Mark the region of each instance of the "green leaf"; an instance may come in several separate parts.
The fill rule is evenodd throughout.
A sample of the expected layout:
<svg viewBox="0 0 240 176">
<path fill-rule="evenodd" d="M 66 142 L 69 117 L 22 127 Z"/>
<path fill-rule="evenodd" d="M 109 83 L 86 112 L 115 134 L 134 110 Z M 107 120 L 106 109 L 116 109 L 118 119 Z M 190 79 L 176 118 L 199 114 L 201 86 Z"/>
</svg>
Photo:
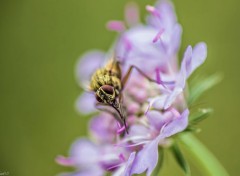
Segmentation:
<svg viewBox="0 0 240 176">
<path fill-rule="evenodd" d="M 205 78 L 198 78 L 193 84 L 190 88 L 190 94 L 188 100 L 188 105 L 190 105 L 196 101 L 204 92 L 211 88 L 215 85 L 221 81 L 223 76 L 220 74 L 214 74 Z"/>
<path fill-rule="evenodd" d="M 190 123 L 190 125 L 195 125 L 199 123 L 201 121 L 207 118 L 213 111 L 213 109 L 209 108 L 205 109 L 199 109 L 199 110 L 198 112 L 193 114 L 194 115 L 190 115 L 189 119 Z"/>
<path fill-rule="evenodd" d="M 201 129 L 192 125 L 189 124 L 188 127 L 182 132 L 192 132 L 197 133 L 201 132 Z"/>
<path fill-rule="evenodd" d="M 159 157 L 158 156 L 158 161 L 157 165 L 154 170 L 152 174 L 152 176 L 157 176 L 161 175 L 159 174 L 161 170 L 163 163 L 164 152 L 163 148 L 159 147 L 158 155 Z"/>
<path fill-rule="evenodd" d="M 171 150 L 177 162 L 182 169 L 185 173 L 186 176 L 190 176 L 191 175 L 190 170 L 190 168 L 181 151 L 176 142 L 172 145 Z"/>
<path fill-rule="evenodd" d="M 199 169 L 202 173 L 202 175 L 207 176 L 229 176 L 229 175 L 225 169 L 214 155 L 192 134 L 190 133 L 182 133 L 182 134 L 178 136 L 178 138 L 185 150 L 190 156 L 190 157 L 194 163 Z"/>
</svg>

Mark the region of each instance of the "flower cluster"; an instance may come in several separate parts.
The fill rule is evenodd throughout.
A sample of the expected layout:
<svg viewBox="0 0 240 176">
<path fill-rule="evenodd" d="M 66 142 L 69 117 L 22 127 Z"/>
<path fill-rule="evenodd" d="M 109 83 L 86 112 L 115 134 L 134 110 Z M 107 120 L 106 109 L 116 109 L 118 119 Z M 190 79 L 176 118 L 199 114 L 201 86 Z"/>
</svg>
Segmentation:
<svg viewBox="0 0 240 176">
<path fill-rule="evenodd" d="M 90 139 L 80 139 L 72 145 L 69 157 L 58 156 L 57 162 L 62 165 L 76 167 L 76 172 L 63 174 L 69 176 L 102 176 L 110 173 L 115 176 L 127 176 L 144 173 L 151 175 L 160 159 L 158 150 L 171 146 L 172 136 L 184 131 L 189 126 L 189 112 L 184 94 L 184 89 L 186 86 L 186 81 L 193 71 L 205 61 L 207 53 L 206 45 L 202 42 L 195 45 L 194 47 L 188 46 L 183 56 L 180 66 L 178 66 L 178 52 L 181 41 L 182 27 L 177 21 L 173 6 L 168 0 L 160 0 L 153 6 L 147 6 L 146 9 L 149 13 L 146 24 L 139 23 L 138 7 L 134 4 L 130 4 L 126 9 L 126 18 L 125 22 L 119 21 L 110 21 L 107 25 L 108 29 L 118 32 L 118 38 L 113 46 L 115 54 L 121 63 L 123 75 L 126 73 L 130 66 L 135 66 L 145 74 L 140 73 L 136 70 L 133 71 L 123 91 L 123 103 L 126 110 L 126 119 L 129 132 L 128 134 L 124 132 L 115 119 L 112 114 L 104 111 L 98 111 L 94 106 L 96 102 L 94 94 L 87 92 L 83 93 L 78 99 L 77 106 L 81 113 L 87 114 L 96 112 L 98 114 L 92 118 L 89 125 Z M 91 51 L 82 56 L 77 67 L 77 76 L 80 86 L 85 86 L 90 79 L 92 74 L 101 66 L 104 61 L 112 52 L 106 53 L 99 51 Z"/>
</svg>

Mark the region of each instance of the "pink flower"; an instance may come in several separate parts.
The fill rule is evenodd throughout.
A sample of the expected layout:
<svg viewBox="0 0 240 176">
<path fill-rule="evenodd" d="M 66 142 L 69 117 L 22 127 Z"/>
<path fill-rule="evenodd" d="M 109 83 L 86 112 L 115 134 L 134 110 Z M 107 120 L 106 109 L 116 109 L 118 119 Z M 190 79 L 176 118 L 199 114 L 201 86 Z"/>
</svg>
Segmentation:
<svg viewBox="0 0 240 176">
<path fill-rule="evenodd" d="M 119 32 L 119 36 L 113 47 L 118 60 L 121 62 L 121 67 L 124 75 L 131 66 L 137 67 L 142 73 L 135 69 L 132 73 L 123 91 L 123 104 L 126 114 L 127 128 L 129 128 L 129 134 L 124 133 L 124 129 L 117 121 L 113 111 L 104 107 L 105 111 L 97 110 L 95 107 L 96 101 L 95 92 L 85 92 L 77 100 L 76 106 L 79 111 L 84 114 L 98 113 L 90 120 L 89 129 L 91 139 L 80 139 L 73 144 L 69 158 L 58 157 L 57 162 L 63 165 L 76 167 L 77 171 L 71 175 L 88 175 L 101 176 L 106 174 L 106 172 L 110 172 L 115 176 L 129 176 L 135 174 L 140 174 L 146 171 L 147 175 L 151 175 L 158 162 L 158 149 L 168 147 L 171 136 L 175 135 L 187 129 L 189 112 L 183 93 L 188 77 L 205 61 L 207 53 L 206 44 L 202 42 L 197 44 L 194 48 L 190 46 L 186 49 L 180 68 L 178 67 L 177 56 L 181 41 L 182 27 L 177 21 L 173 6 L 168 0 L 159 0 L 154 7 L 152 6 L 146 6 L 148 13 L 146 25 L 139 22 L 138 10 L 136 4 L 132 4 L 126 8 L 126 22 L 120 21 L 110 21 L 107 25 L 108 29 Z M 82 56 L 77 66 L 77 81 L 82 88 L 86 89 L 92 75 L 112 53 L 106 53 L 94 50 Z"/>
</svg>

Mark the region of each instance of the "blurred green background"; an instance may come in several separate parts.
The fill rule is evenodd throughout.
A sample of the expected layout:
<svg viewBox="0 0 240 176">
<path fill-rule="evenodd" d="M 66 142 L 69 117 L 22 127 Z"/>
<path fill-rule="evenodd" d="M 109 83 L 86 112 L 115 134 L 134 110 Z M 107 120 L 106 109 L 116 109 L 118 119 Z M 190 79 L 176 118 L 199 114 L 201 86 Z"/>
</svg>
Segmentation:
<svg viewBox="0 0 240 176">
<path fill-rule="evenodd" d="M 74 103 L 80 91 L 75 81 L 74 72 L 76 61 L 83 52 L 93 48 L 107 50 L 116 35 L 107 31 L 104 26 L 109 19 L 123 19 L 123 10 L 127 0 L 112 1 L 108 0 L 95 1 L 83 0 L 0 0 L 0 6 L 0 132 L 0 172 L 7 171 L 13 176 L 49 176 L 54 175 L 66 169 L 54 163 L 54 158 L 59 154 L 67 154 L 71 143 L 77 138 L 86 134 L 88 118 L 79 116 L 74 109 Z M 212 116 L 201 124 L 202 131 L 198 136 L 219 159 L 232 176 L 239 176 L 240 151 L 240 143 L 239 139 L 240 133 L 240 106 L 240 84 L 239 79 L 240 67 L 240 1 L 236 0 L 223 1 L 215 0 L 183 0 L 174 1 L 179 20 L 183 27 L 183 41 L 181 52 L 189 44 L 194 44 L 199 41 L 205 41 L 208 45 L 208 57 L 207 61 L 198 73 L 211 74 L 217 72 L 225 73 L 223 82 L 212 89 L 200 99 L 198 103 L 203 103 L 203 107 L 212 107 L 216 111 Z M 181 171 L 168 155 L 162 175 L 180 175 Z M 143 7 L 147 4 L 153 4 L 154 0 L 138 0 L 143 17 L 146 13 Z M 197 171 L 193 165 L 193 175 L 199 175 Z"/>
</svg>

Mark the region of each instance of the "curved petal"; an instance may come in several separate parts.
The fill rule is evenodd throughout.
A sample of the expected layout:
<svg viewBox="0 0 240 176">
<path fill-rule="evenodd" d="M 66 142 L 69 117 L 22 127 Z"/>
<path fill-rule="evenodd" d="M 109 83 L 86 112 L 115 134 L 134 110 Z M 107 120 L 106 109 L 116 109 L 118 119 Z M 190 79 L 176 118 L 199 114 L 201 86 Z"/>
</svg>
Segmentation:
<svg viewBox="0 0 240 176">
<path fill-rule="evenodd" d="M 164 138 L 169 137 L 184 130 L 187 127 L 188 123 L 189 110 L 187 109 L 183 111 L 181 115 L 170 122 L 164 127 L 160 135 L 162 135 Z"/>
<path fill-rule="evenodd" d="M 189 45 L 185 53 L 184 57 L 182 61 L 180 73 L 180 76 L 188 78 L 196 68 L 200 66 L 205 60 L 207 56 L 207 47 L 205 43 L 201 42 L 201 43 L 196 44 L 194 48 L 192 49 Z"/>
<path fill-rule="evenodd" d="M 130 176 L 131 167 L 136 155 L 136 152 L 132 152 L 129 157 L 127 163 L 125 164 L 125 168 L 123 174 L 123 176 Z"/>
<path fill-rule="evenodd" d="M 180 71 L 178 75 L 177 76 L 175 86 L 172 92 L 169 94 L 164 103 L 164 109 L 166 109 L 170 107 L 177 97 L 177 96 L 181 94 L 185 86 L 186 82 L 186 80 L 188 76 L 191 71 L 192 53 L 192 47 L 190 46 L 188 46 L 184 54 L 184 56 L 181 65 Z"/>
<path fill-rule="evenodd" d="M 166 99 L 164 103 L 164 109 L 168 109 L 173 103 L 180 94 L 181 94 L 183 90 L 184 89 L 180 87 L 176 87 L 169 95 Z"/>
<path fill-rule="evenodd" d="M 117 129 L 118 129 L 116 120 L 109 114 L 107 113 L 101 113 L 100 115 L 91 119 L 90 124 L 90 130 L 92 135 L 99 141 L 104 143 L 108 142 L 108 143 L 113 141 L 113 140 L 116 135 L 116 133 Z"/>
<path fill-rule="evenodd" d="M 77 140 L 72 146 L 70 152 L 70 156 L 74 161 L 76 163 L 77 167 L 86 169 L 89 168 L 93 168 L 91 167 L 97 165 L 100 157 L 100 154 L 99 147 L 88 139 L 79 139 L 81 140 Z M 90 156 L 92 157 L 89 157 Z"/>
<path fill-rule="evenodd" d="M 166 0 L 159 0 L 156 4 L 154 10 L 157 12 L 155 12 L 148 17 L 147 22 L 148 24 L 153 26 L 157 28 L 163 28 L 166 30 L 172 29 L 173 24 L 174 26 L 177 21 L 177 17 L 176 19 L 175 11 L 173 5 L 170 1 Z"/>
<path fill-rule="evenodd" d="M 190 46 L 188 46 L 184 54 L 184 55 L 181 65 L 180 72 L 178 76 L 176 86 L 179 87 L 183 88 L 185 87 L 185 83 L 187 78 L 191 73 L 192 57 L 192 52 L 193 54 L 192 47 Z"/>
<path fill-rule="evenodd" d="M 129 68 L 130 65 L 134 65 L 138 67 L 138 68 L 146 73 L 151 73 L 155 72 L 155 69 L 163 65 L 163 64 L 166 60 L 163 49 L 159 44 L 155 43 L 152 42 L 158 32 L 159 31 L 151 27 L 143 26 L 138 26 L 129 30 L 122 35 L 116 46 L 117 46 L 117 55 L 124 64 L 124 68 Z M 148 63 L 146 66 L 146 62 Z"/>
<path fill-rule="evenodd" d="M 203 42 L 196 44 L 194 48 L 193 49 L 192 64 L 191 69 L 191 73 L 204 62 L 207 56 L 207 47 L 205 43 Z"/>
<path fill-rule="evenodd" d="M 87 92 L 85 92 L 81 95 L 80 95 L 76 102 L 76 105 L 75 105 L 78 112 L 82 114 L 87 114 L 92 113 L 96 111 L 95 105 L 96 103 L 96 99 L 94 94 Z"/>
<path fill-rule="evenodd" d="M 170 43 L 169 51 L 168 52 L 169 54 L 173 53 L 177 53 L 179 49 L 181 43 L 182 29 L 181 25 L 179 24 L 175 24 L 174 28 L 173 26 L 173 31 L 171 35 L 169 43 Z"/>
<path fill-rule="evenodd" d="M 187 78 L 191 75 L 194 70 L 198 67 L 205 61 L 207 54 L 207 47 L 205 43 L 201 42 L 202 43 L 198 43 L 192 50 L 192 46 L 188 46 L 184 54 L 184 56 L 181 64 L 181 68 L 179 73 L 177 77 L 176 84 L 174 89 L 169 95 L 164 104 L 164 109 L 166 109 L 171 106 L 171 105 L 179 94 L 181 94 L 185 86 Z"/>
<path fill-rule="evenodd" d="M 147 18 L 147 23 L 150 27 L 151 26 L 160 31 L 164 31 L 161 36 L 160 42 L 169 60 L 171 59 L 172 64 L 174 65 L 172 69 L 176 70 L 177 60 L 175 56 L 176 55 L 180 45 L 181 41 L 182 30 L 181 26 L 177 21 L 173 4 L 170 1 L 166 0 L 160 0 L 156 3 L 155 7 L 149 6 L 147 6 L 147 10 L 151 13 Z"/>
<path fill-rule="evenodd" d="M 140 174 L 146 171 L 147 171 L 147 176 L 150 176 L 155 167 L 156 167 L 158 159 L 158 144 L 159 140 L 157 137 L 156 139 L 145 145 L 143 149 L 137 153 L 136 157 L 132 165 L 131 174 Z"/>
<path fill-rule="evenodd" d="M 161 140 L 167 137 L 169 137 L 177 133 L 182 131 L 186 128 L 188 124 L 188 119 L 189 111 L 187 108 L 181 115 L 167 124 L 163 129 L 159 136 L 149 143 L 145 145 L 143 149 L 137 153 L 137 155 L 133 163 L 132 167 L 131 174 L 140 174 L 147 170 L 147 176 L 151 175 L 152 172 L 156 166 L 158 161 L 158 145 L 160 141 Z"/>
<path fill-rule="evenodd" d="M 90 170 L 82 171 L 82 170 L 77 172 L 67 173 L 62 173 L 56 176 L 103 176 L 105 175 L 104 171 L 99 168 L 94 168 L 94 167 Z"/>
<path fill-rule="evenodd" d="M 135 158 L 136 152 L 132 152 L 129 157 L 126 163 L 125 163 L 113 173 L 113 176 L 130 176 L 131 166 Z"/>
<path fill-rule="evenodd" d="M 82 56 L 80 58 L 77 64 L 76 71 L 76 77 L 79 84 L 84 88 L 87 86 L 91 78 L 91 76 L 94 72 L 96 69 L 101 67 L 101 63 L 103 62 L 105 57 L 105 53 L 101 51 L 97 50 L 93 51 L 90 51 L 86 53 Z"/>
<path fill-rule="evenodd" d="M 153 98 L 149 98 L 148 100 L 149 104 L 149 108 L 148 109 L 152 108 L 160 110 L 163 109 L 164 105 L 165 100 L 166 102 L 167 95 L 163 94 L 164 95 L 157 96 Z"/>
<path fill-rule="evenodd" d="M 154 110 L 152 110 L 148 112 L 147 115 L 150 125 L 154 127 L 157 131 L 160 131 L 163 126 L 163 125 L 167 123 L 173 119 L 173 117 L 172 113 L 167 111 L 164 113 L 159 113 L 161 112 Z"/>
</svg>

